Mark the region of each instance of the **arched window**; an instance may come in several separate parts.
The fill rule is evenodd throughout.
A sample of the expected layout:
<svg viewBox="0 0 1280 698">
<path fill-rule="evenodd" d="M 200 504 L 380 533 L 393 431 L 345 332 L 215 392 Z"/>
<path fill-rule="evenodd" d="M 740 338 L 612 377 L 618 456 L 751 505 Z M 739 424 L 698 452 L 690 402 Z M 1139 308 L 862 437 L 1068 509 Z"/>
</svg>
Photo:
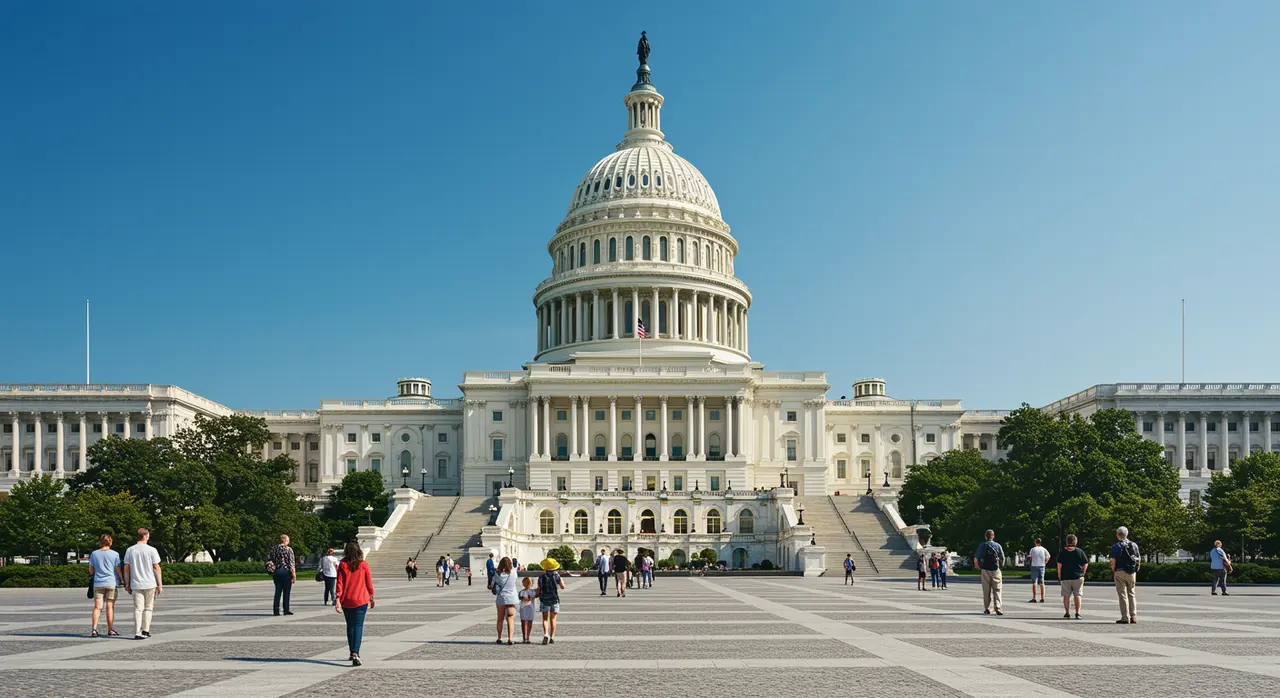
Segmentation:
<svg viewBox="0 0 1280 698">
<path fill-rule="evenodd" d="M 645 460 L 657 460 L 656 440 L 655 435 L 651 433 L 646 435 L 644 440 L 645 448 Z"/>
<path fill-rule="evenodd" d="M 656 176 L 656 186 L 660 188 L 663 186 L 661 173 Z"/>
<path fill-rule="evenodd" d="M 684 460 L 685 456 L 683 448 L 683 440 L 681 435 L 677 434 L 671 438 L 671 458 L 674 460 Z"/>
<path fill-rule="evenodd" d="M 664 236 L 659 238 L 659 257 L 660 261 L 669 261 L 668 246 L 668 239 Z"/>
<path fill-rule="evenodd" d="M 615 188 L 621 188 L 623 185 L 623 180 L 621 176 L 622 175 L 620 175 L 616 177 L 615 186 Z"/>
<path fill-rule="evenodd" d="M 589 533 L 589 518 L 586 511 L 580 509 L 574 513 L 573 518 L 574 533 L 578 535 L 585 535 Z"/>
<path fill-rule="evenodd" d="M 672 550 L 670 557 L 673 562 L 678 565 L 683 566 L 687 561 L 686 553 L 680 549 Z"/>
<path fill-rule="evenodd" d="M 677 534 L 688 534 L 688 515 L 686 511 L 682 509 L 680 509 L 675 512 L 673 519 L 673 532 Z"/>
<path fill-rule="evenodd" d="M 711 268 L 711 248 L 709 244 L 703 246 L 703 254 L 704 264 L 707 268 Z"/>
<path fill-rule="evenodd" d="M 609 240 L 608 262 L 617 262 L 617 239 L 611 237 Z"/>
<path fill-rule="evenodd" d="M 409 469 L 410 475 L 412 475 L 413 459 L 411 452 L 407 450 L 403 450 L 400 455 L 400 462 L 402 473 L 406 467 Z"/>
<path fill-rule="evenodd" d="M 625 240 L 625 260 L 630 261 L 634 260 L 634 241 L 632 236 L 627 236 Z"/>
<path fill-rule="evenodd" d="M 722 460 L 720 445 L 720 438 L 718 434 L 711 434 L 708 439 L 708 458 L 712 460 Z"/>
<path fill-rule="evenodd" d="M 646 174 L 642 175 L 642 186 L 644 187 L 648 187 L 649 185 L 649 176 L 646 172 Z"/>
<path fill-rule="evenodd" d="M 539 528 L 541 534 L 547 535 L 556 533 L 555 528 L 555 518 L 554 513 L 549 510 L 543 510 L 539 515 Z"/>
<path fill-rule="evenodd" d="M 600 186 L 600 181 L 597 180 L 594 184 L 594 187 L 593 192 L 598 194 Z"/>
<path fill-rule="evenodd" d="M 754 534 L 754 515 L 752 511 L 748 509 L 744 509 L 739 515 L 739 534 Z"/>
<path fill-rule="evenodd" d="M 642 239 L 642 260 L 651 260 L 651 242 L 650 237 L 646 235 Z"/>
<path fill-rule="evenodd" d="M 592 264 L 600 264 L 600 243 L 599 239 L 593 240 L 592 257 Z"/>
<path fill-rule="evenodd" d="M 893 451 L 890 455 L 890 463 L 893 478 L 900 478 L 903 476 L 902 469 L 902 458 L 901 453 L 897 451 Z"/>
<path fill-rule="evenodd" d="M 657 533 L 654 512 L 650 509 L 644 509 L 641 514 L 641 520 L 640 533 L 651 534 Z"/>
<path fill-rule="evenodd" d="M 735 548 L 732 554 L 732 564 L 735 569 L 746 569 L 748 566 L 748 554 L 746 548 Z"/>
<path fill-rule="evenodd" d="M 605 179 L 603 183 L 604 183 L 604 189 L 607 193 L 609 191 L 611 183 L 611 179 Z"/>
<path fill-rule="evenodd" d="M 581 242 L 579 246 L 579 258 L 578 262 L 579 266 L 584 266 L 586 263 L 586 246 L 585 242 Z"/>
<path fill-rule="evenodd" d="M 557 435 L 556 440 L 556 457 L 561 460 L 568 460 L 567 443 L 567 436 L 562 433 Z"/>
<path fill-rule="evenodd" d="M 685 263 L 685 244 L 683 238 L 677 240 L 677 262 L 682 264 Z"/>
<path fill-rule="evenodd" d="M 700 265 L 699 245 L 695 242 L 691 244 L 692 250 L 692 262 L 694 266 Z"/>
<path fill-rule="evenodd" d="M 563 271 L 565 268 L 564 252 L 562 248 L 558 254 L 558 262 L 556 265 L 556 271 L 559 272 Z"/>
<path fill-rule="evenodd" d="M 627 461 L 633 460 L 633 443 L 632 438 L 629 434 L 622 436 L 621 443 L 621 451 L 620 458 Z"/>
<path fill-rule="evenodd" d="M 603 434 L 597 434 L 594 439 L 593 446 L 593 458 L 596 459 L 603 460 L 607 458 L 606 442 Z"/>
<path fill-rule="evenodd" d="M 634 187 L 635 185 L 635 176 L 634 174 L 630 174 L 628 178 L 628 186 L 630 187 Z"/>
<path fill-rule="evenodd" d="M 622 516 L 618 509 L 611 509 L 607 515 L 607 533 L 611 535 L 622 535 Z"/>
<path fill-rule="evenodd" d="M 721 533 L 722 525 L 721 515 L 717 509 L 711 508 L 706 515 L 706 532 L 709 534 L 717 534 Z"/>
</svg>

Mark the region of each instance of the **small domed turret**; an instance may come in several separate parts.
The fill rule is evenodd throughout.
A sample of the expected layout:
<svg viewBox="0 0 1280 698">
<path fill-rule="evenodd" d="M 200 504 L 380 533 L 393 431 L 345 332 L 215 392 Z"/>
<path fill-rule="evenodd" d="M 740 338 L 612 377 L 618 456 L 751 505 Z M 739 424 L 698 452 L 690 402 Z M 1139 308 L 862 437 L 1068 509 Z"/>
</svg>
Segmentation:
<svg viewBox="0 0 1280 698">
<path fill-rule="evenodd" d="M 397 396 L 403 398 L 408 397 L 431 398 L 431 380 L 423 378 L 403 378 L 398 381 L 397 386 L 398 387 Z"/>
</svg>

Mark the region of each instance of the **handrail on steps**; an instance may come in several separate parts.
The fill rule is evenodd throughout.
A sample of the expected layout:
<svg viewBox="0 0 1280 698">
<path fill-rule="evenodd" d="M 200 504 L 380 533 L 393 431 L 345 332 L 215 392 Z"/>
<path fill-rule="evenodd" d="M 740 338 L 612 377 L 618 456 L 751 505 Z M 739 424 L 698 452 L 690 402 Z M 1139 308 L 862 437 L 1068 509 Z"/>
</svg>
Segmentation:
<svg viewBox="0 0 1280 698">
<path fill-rule="evenodd" d="M 455 497 L 451 506 L 442 519 L 440 524 L 434 532 L 428 535 L 423 544 L 413 556 L 415 563 L 418 557 L 429 545 L 434 536 L 440 533 L 451 516 L 460 500 L 460 497 Z"/>
<path fill-rule="evenodd" d="M 827 498 L 833 510 L 844 527 L 846 531 L 858 546 L 872 567 L 874 572 L 878 574 L 880 571 L 874 560 L 853 530 L 849 526 L 838 506 L 837 506 L 832 495 L 828 495 Z"/>
</svg>

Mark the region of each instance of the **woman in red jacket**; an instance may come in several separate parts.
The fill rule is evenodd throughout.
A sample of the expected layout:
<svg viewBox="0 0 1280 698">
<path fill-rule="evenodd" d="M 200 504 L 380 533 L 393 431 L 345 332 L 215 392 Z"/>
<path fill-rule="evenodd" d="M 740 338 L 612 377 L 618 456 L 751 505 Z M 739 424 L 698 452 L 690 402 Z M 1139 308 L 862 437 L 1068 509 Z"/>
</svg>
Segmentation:
<svg viewBox="0 0 1280 698">
<path fill-rule="evenodd" d="M 343 559 L 339 566 L 336 584 L 335 603 L 335 611 L 343 613 L 346 622 L 347 638 L 352 666 L 360 666 L 359 650 L 362 642 L 364 619 L 368 610 L 375 607 L 373 587 L 369 565 L 363 560 L 363 552 L 358 543 L 353 541 L 346 545 Z"/>
</svg>

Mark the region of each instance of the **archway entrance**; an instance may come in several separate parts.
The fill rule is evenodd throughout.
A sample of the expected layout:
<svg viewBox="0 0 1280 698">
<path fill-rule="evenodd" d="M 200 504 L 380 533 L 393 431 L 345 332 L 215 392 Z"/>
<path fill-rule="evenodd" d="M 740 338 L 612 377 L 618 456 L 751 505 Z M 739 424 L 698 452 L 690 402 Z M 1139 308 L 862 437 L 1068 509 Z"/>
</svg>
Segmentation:
<svg viewBox="0 0 1280 698">
<path fill-rule="evenodd" d="M 732 567 L 738 569 L 744 569 L 748 567 L 748 556 L 747 551 L 743 548 L 737 548 L 733 550 L 732 557 Z"/>
<path fill-rule="evenodd" d="M 641 514 L 641 524 L 640 533 L 645 534 L 656 534 L 655 517 L 653 511 L 650 509 L 645 509 Z"/>
</svg>

